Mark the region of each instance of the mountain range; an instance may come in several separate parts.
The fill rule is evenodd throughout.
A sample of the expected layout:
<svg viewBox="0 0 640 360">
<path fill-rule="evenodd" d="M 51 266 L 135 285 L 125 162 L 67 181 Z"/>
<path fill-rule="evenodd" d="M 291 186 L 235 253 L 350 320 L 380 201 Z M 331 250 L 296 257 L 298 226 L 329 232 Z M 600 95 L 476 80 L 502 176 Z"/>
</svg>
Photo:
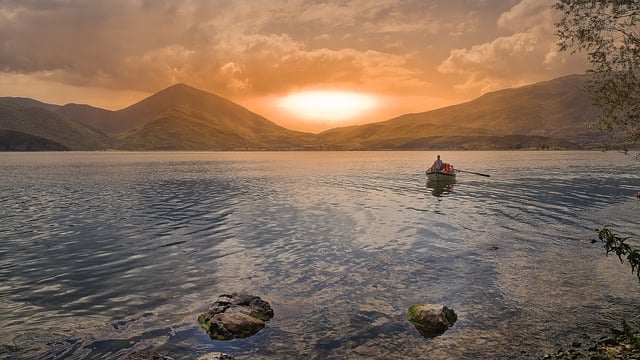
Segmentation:
<svg viewBox="0 0 640 360">
<path fill-rule="evenodd" d="M 28 98 L 0 97 L 0 129 L 24 140 L 33 136 L 31 144 L 48 144 L 45 149 L 98 150 L 112 149 L 129 150 L 405 150 L 450 149 L 484 150 L 491 149 L 580 149 L 600 146 L 605 139 L 599 132 L 588 127 L 598 116 L 583 88 L 588 75 L 571 75 L 565 77 L 512 89 L 506 89 L 489 93 L 469 102 L 429 111 L 404 115 L 388 120 L 362 125 L 335 128 L 318 134 L 307 133 L 287 129 L 225 98 L 182 84 L 174 85 L 124 109 L 113 111 L 80 104 L 52 105 Z M 12 139 L 5 135 L 0 142 Z"/>
</svg>

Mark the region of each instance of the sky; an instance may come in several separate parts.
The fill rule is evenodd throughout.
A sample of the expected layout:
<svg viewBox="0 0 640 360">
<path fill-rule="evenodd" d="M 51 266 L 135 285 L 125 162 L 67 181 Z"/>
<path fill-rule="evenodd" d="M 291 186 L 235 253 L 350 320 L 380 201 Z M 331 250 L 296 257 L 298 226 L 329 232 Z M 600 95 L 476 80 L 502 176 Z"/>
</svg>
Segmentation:
<svg viewBox="0 0 640 360">
<path fill-rule="evenodd" d="M 229 99 L 289 129 L 316 132 L 336 127 L 386 120 L 403 114 L 426 111 L 472 100 L 487 92 L 519 86 L 586 71 L 584 56 L 559 51 L 554 33 L 559 14 L 552 7 L 554 0 L 149 0 L 0 0 L 0 96 L 28 97 L 52 104 L 81 103 L 112 110 L 124 108 L 176 83 L 183 83 Z"/>
</svg>

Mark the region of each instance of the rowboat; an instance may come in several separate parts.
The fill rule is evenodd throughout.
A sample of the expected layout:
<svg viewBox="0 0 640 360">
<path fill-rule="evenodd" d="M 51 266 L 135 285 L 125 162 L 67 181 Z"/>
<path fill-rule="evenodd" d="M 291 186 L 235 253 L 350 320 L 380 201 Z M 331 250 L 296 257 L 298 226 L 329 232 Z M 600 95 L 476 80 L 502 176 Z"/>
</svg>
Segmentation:
<svg viewBox="0 0 640 360">
<path fill-rule="evenodd" d="M 427 180 L 430 182 L 455 182 L 456 176 L 457 171 L 448 172 L 442 171 L 438 171 L 430 169 L 429 168 L 426 172 Z"/>
</svg>

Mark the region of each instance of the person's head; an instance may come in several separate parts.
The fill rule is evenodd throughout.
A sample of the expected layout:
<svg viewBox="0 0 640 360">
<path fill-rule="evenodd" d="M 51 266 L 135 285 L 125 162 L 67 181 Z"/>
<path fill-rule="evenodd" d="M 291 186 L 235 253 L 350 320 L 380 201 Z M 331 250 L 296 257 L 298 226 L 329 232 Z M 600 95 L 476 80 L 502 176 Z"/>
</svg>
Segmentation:
<svg viewBox="0 0 640 360">
<path fill-rule="evenodd" d="M 437 159 L 440 159 L 440 155 L 437 155 Z"/>
</svg>

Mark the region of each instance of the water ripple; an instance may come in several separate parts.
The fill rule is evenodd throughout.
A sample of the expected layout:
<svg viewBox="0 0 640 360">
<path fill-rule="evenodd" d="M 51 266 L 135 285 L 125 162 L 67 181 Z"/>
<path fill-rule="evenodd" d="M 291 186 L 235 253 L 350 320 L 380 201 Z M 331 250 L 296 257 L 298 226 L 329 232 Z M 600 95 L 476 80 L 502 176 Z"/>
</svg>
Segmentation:
<svg viewBox="0 0 640 360">
<path fill-rule="evenodd" d="M 3 220 L 3 240 L 0 245 L 0 321 L 0 358 L 117 358 L 136 349 L 155 346 L 185 358 L 211 351 L 227 351 L 241 358 L 416 358 L 427 352 L 437 358 L 509 358 L 514 347 L 535 354 L 550 349 L 593 325 L 616 321 L 609 313 L 624 314 L 637 299 L 636 281 L 624 266 L 603 256 L 601 248 L 590 244 L 594 224 L 611 221 L 638 237 L 637 199 L 640 165 L 620 155 L 585 152 L 463 152 L 446 154 L 459 168 L 490 173 L 490 178 L 460 173 L 457 182 L 435 197 L 421 169 L 431 153 L 142 153 L 0 154 L 3 173 L 9 174 L 0 185 L 0 215 Z M 196 315 L 222 292 L 245 291 L 261 295 L 273 305 L 277 316 L 255 337 L 233 342 L 211 342 L 196 324 Z M 424 301 L 447 304 L 457 310 L 460 321 L 443 337 L 426 341 L 403 319 L 407 305 Z M 608 280 L 615 275 L 620 279 L 614 284 Z"/>
</svg>

